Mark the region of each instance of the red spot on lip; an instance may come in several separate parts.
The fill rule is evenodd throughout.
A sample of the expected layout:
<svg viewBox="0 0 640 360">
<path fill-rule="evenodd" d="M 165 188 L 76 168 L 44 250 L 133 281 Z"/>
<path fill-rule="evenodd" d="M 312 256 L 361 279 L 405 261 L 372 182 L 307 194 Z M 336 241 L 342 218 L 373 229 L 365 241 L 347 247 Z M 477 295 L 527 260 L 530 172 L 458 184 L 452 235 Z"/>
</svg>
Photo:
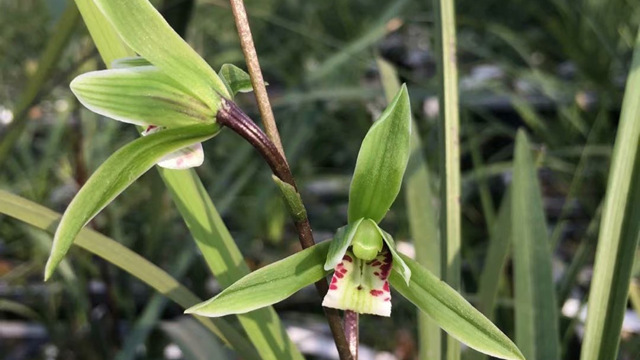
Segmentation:
<svg viewBox="0 0 640 360">
<path fill-rule="evenodd" d="M 336 277 L 342 279 L 344 276 L 344 274 L 339 272 L 336 272 L 335 275 Z"/>
<path fill-rule="evenodd" d="M 383 294 L 383 291 L 381 290 L 374 290 L 376 289 L 370 291 L 370 293 L 371 295 L 376 297 Z"/>
<path fill-rule="evenodd" d="M 345 274 L 349 271 L 347 269 L 343 268 L 338 270 L 340 271 L 339 272 L 343 274 Z"/>
<path fill-rule="evenodd" d="M 379 276 L 381 274 L 379 272 L 375 272 L 373 273 L 375 276 Z"/>
<path fill-rule="evenodd" d="M 362 290 L 362 286 L 359 285 L 357 288 L 357 290 Z"/>
<path fill-rule="evenodd" d="M 337 285 L 333 285 L 333 284 L 329 286 L 329 289 L 332 290 L 337 290 L 338 288 L 338 286 Z"/>
<path fill-rule="evenodd" d="M 387 302 L 391 300 L 391 298 L 389 297 L 387 298 L 385 298 L 384 301 Z"/>
<path fill-rule="evenodd" d="M 332 277 L 331 284 L 337 283 L 338 281 L 339 280 L 335 277 Z"/>
<path fill-rule="evenodd" d="M 343 260 L 345 260 L 349 262 L 351 262 L 354 260 L 348 255 L 344 255 Z"/>
<path fill-rule="evenodd" d="M 336 268 L 340 268 L 344 266 L 343 263 L 339 263 L 336 267 Z"/>
<path fill-rule="evenodd" d="M 382 264 L 380 261 L 376 260 L 374 260 L 374 261 L 370 263 L 370 265 L 376 267 L 374 266 L 378 266 Z"/>
<path fill-rule="evenodd" d="M 389 283 L 387 282 L 385 282 L 383 286 L 383 290 L 387 292 L 390 292 Z"/>
</svg>

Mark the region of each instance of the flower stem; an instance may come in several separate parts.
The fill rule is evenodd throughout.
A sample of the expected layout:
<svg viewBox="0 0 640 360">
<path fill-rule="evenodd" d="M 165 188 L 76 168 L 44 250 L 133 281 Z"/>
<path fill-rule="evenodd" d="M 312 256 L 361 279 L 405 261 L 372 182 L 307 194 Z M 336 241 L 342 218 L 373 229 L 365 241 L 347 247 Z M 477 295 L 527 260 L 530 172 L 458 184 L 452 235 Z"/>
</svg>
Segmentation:
<svg viewBox="0 0 640 360">
<path fill-rule="evenodd" d="M 345 333 L 349 346 L 350 351 L 354 359 L 357 360 L 358 358 L 359 334 L 358 321 L 359 323 L 359 313 L 347 310 L 344 315 L 344 323 Z"/>
<path fill-rule="evenodd" d="M 236 104 L 223 98 L 223 103 L 217 114 L 216 118 L 220 125 L 228 127 L 249 142 L 260 154 L 268 164 L 275 176 L 297 189 L 295 181 L 288 164 L 285 160 L 283 155 L 266 135 Z M 323 307 L 341 360 L 352 360 L 350 346 L 347 341 L 338 310 L 329 308 Z M 303 249 L 314 246 L 315 242 L 308 219 L 306 215 L 301 218 L 293 218 L 300 243 Z M 328 291 L 328 283 L 323 279 L 315 283 L 317 291 L 322 298 Z M 304 204 L 299 204 L 302 209 Z"/>
</svg>

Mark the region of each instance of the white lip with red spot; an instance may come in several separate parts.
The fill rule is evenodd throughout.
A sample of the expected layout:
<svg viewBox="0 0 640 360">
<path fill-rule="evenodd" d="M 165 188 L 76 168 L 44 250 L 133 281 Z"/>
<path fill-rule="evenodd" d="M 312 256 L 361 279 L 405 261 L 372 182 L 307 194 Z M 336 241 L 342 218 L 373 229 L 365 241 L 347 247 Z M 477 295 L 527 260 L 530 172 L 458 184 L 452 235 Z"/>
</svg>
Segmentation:
<svg viewBox="0 0 640 360">
<path fill-rule="evenodd" d="M 204 161 L 204 153 L 201 143 L 197 143 L 174 152 L 163 157 L 157 164 L 161 167 L 169 169 L 187 169 L 200 166 Z M 163 128 L 150 124 L 142 134 L 144 136 L 163 130 Z"/>
<path fill-rule="evenodd" d="M 356 258 L 351 251 L 347 251 L 341 262 L 336 265 L 328 292 L 323 301 L 322 306 L 344 310 L 350 310 L 355 312 L 389 317 L 391 313 L 391 295 L 388 280 L 392 265 L 392 255 L 385 246 L 376 258 L 370 261 L 366 261 Z"/>
</svg>

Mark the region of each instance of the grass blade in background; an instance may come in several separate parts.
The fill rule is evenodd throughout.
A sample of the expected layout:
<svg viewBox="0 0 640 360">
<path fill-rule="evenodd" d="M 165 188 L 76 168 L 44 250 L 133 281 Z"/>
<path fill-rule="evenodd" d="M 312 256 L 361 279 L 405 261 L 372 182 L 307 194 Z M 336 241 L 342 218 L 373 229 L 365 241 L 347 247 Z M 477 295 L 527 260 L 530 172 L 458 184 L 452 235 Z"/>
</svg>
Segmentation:
<svg viewBox="0 0 640 360">
<path fill-rule="evenodd" d="M 98 256 L 119 267 L 166 296 L 184 308 L 187 308 L 202 301 L 201 300 L 164 271 L 134 252 L 115 241 L 90 229 L 85 228 L 79 234 L 74 244 Z M 36 227 L 52 233 L 61 217 L 61 215 L 49 209 L 13 194 L 0 190 L 0 213 L 7 215 Z M 248 343 L 246 339 L 224 320 L 196 317 L 202 324 L 228 344 L 243 357 L 250 359 L 261 359 Z"/>
<path fill-rule="evenodd" d="M 171 339 L 174 342 L 178 344 L 183 354 L 183 360 L 207 360 L 211 359 L 220 360 L 227 360 L 228 358 L 225 353 L 225 350 L 217 340 L 211 339 L 208 333 L 203 329 L 201 325 L 197 323 L 190 318 L 185 316 L 170 322 L 163 322 L 160 327 Z"/>
<path fill-rule="evenodd" d="M 66 8 L 56 25 L 52 35 L 49 39 L 45 48 L 38 62 L 37 71 L 29 80 L 14 109 L 14 119 L 6 129 L 0 135 L 0 164 L 2 164 L 26 127 L 28 120 L 28 110 L 37 100 L 41 93 L 44 84 L 51 75 L 75 29 L 79 19 L 79 14 L 78 10 L 71 1 L 68 1 Z"/>
<path fill-rule="evenodd" d="M 618 351 L 620 332 L 627 301 L 630 278 L 640 231 L 640 158 L 639 154 L 640 142 L 640 69 L 640 32 L 636 39 L 633 58 L 624 96 L 621 115 L 613 153 L 597 247 L 593 277 L 589 297 L 585 335 L 581 353 L 581 360 L 602 360 L 615 359 Z"/>
<path fill-rule="evenodd" d="M 558 325 L 558 314 L 552 275 L 550 245 L 541 194 L 530 146 L 525 132 L 521 129 L 516 136 L 512 190 L 511 232 L 513 241 L 513 251 L 515 294 L 515 318 L 516 342 L 528 360 L 541 360 L 558 359 L 560 355 Z"/>
<path fill-rule="evenodd" d="M 431 178 L 430 171 L 422 152 L 422 144 L 417 126 L 414 121 L 412 125 L 411 142 L 411 153 L 404 179 L 404 191 L 411 234 L 416 252 L 416 261 L 428 269 L 436 276 L 440 277 L 441 269 L 440 259 L 441 247 L 438 231 L 438 225 L 434 202 L 434 197 L 431 187 Z M 442 332 L 439 326 L 422 311 L 418 311 L 419 341 L 420 359 L 441 359 Z M 392 100 L 394 95 L 399 91 L 400 85 L 396 71 L 390 63 L 378 57 L 377 62 L 385 95 L 388 102 Z"/>
<path fill-rule="evenodd" d="M 194 170 L 174 170 L 160 169 L 161 175 L 198 245 L 212 271 L 222 285 L 229 284 L 249 273 L 249 270 L 240 252 L 221 219 L 214 205 Z M 266 308 L 239 317 L 249 337 L 264 359 L 299 359 L 303 357 L 289 338 L 279 318 L 272 308 Z M 122 41 L 106 19 L 91 0 L 76 0 L 81 11 L 85 21 L 91 33 L 99 35 L 93 39 L 107 65 L 110 65 L 109 59 L 129 57 L 135 55 Z M 82 11 L 84 7 L 87 11 Z"/>
<path fill-rule="evenodd" d="M 461 210 L 460 198 L 461 194 L 460 177 L 460 138 L 459 103 L 456 46 L 455 0 L 433 0 L 434 11 L 435 15 L 436 45 L 439 88 L 439 109 L 440 113 L 439 128 L 440 173 L 441 193 L 440 231 L 443 241 L 443 278 L 454 290 L 459 290 L 461 283 Z M 449 336 L 446 342 L 446 360 L 460 360 L 460 345 L 457 340 Z"/>
</svg>

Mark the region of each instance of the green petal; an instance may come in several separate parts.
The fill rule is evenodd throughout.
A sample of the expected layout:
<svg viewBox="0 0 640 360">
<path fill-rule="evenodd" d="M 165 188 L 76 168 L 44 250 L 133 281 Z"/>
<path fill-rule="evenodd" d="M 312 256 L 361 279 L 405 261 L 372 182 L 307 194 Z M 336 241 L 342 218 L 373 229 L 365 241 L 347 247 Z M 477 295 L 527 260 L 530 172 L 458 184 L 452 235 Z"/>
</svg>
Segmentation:
<svg viewBox="0 0 640 360">
<path fill-rule="evenodd" d="M 381 221 L 398 195 L 410 153 L 411 111 L 407 89 L 404 84 L 401 89 L 384 112 L 369 130 L 360 148 L 353 178 L 350 189 L 349 198 L 348 218 L 350 222 L 360 218 L 370 218 L 377 223 Z"/>
<path fill-rule="evenodd" d="M 331 245 L 328 252 L 324 266 L 324 269 L 328 271 L 334 269 L 337 264 L 341 262 L 356 233 L 358 228 L 364 219 L 358 219 L 358 220 L 338 229 L 333 239 L 330 241 Z"/>
<path fill-rule="evenodd" d="M 45 281 L 51 276 L 57 266 L 67 253 L 79 231 L 108 204 L 134 181 L 148 170 L 165 155 L 196 143 L 204 141 L 213 136 L 219 131 L 219 126 L 215 124 L 195 125 L 173 129 L 169 129 L 137 139 L 117 151 L 100 166 L 77 194 L 65 212 L 56 231 L 50 256 L 45 269 Z"/>
<path fill-rule="evenodd" d="M 231 97 L 223 82 L 211 68 L 170 26 L 153 6 L 146 0 L 94 0 L 97 6 L 114 27 L 125 43 L 137 53 L 162 70 L 176 81 L 185 85 L 191 93 L 213 109 L 217 109 L 220 102 L 220 97 L 218 93 L 228 98 Z"/>
<path fill-rule="evenodd" d="M 130 68 L 90 72 L 76 77 L 70 84 L 71 89 L 82 104 L 89 109 L 97 113 L 121 121 L 141 125 L 154 125 L 168 127 L 175 127 L 206 123 L 213 123 L 215 119 L 215 112 L 199 100 L 185 92 L 182 86 L 153 66 L 142 66 Z"/>
<path fill-rule="evenodd" d="M 185 313 L 211 317 L 218 317 L 227 315 L 244 313 L 274 304 L 287 298 L 302 288 L 323 279 L 327 273 L 322 265 L 326 257 L 330 242 L 323 242 L 255 271 L 239 280 L 215 297 L 209 300 L 196 305 L 186 310 Z"/>
<path fill-rule="evenodd" d="M 403 259 L 399 254 L 396 249 L 395 242 L 392 236 L 388 233 L 381 229 L 382 228 L 377 227 L 377 228 L 384 240 L 391 253 L 393 258 L 394 270 L 400 274 L 408 285 L 412 274 L 411 269 L 407 265 Z"/>
<path fill-rule="evenodd" d="M 221 68 L 219 73 L 221 78 L 227 87 L 230 93 L 234 96 L 238 93 L 245 93 L 253 91 L 253 87 L 251 81 L 250 75 L 240 68 L 232 64 L 224 64 Z"/>
<path fill-rule="evenodd" d="M 440 327 L 452 336 L 476 350 L 501 359 L 518 360 L 525 359 L 517 346 L 490 321 L 447 284 L 439 279 L 415 261 L 404 255 L 400 255 L 411 270 L 413 275 L 408 285 L 400 274 L 393 270 L 389 279 L 392 286 L 401 294 L 434 320 Z"/>
<path fill-rule="evenodd" d="M 391 293 L 387 279 L 391 270 L 392 260 L 391 254 L 385 249 L 372 260 L 368 261 L 357 258 L 350 250 L 346 252 L 341 262 L 337 264 L 327 294 L 323 300 L 322 305 L 326 307 L 363 313 L 389 317 L 391 313 Z"/>
</svg>

